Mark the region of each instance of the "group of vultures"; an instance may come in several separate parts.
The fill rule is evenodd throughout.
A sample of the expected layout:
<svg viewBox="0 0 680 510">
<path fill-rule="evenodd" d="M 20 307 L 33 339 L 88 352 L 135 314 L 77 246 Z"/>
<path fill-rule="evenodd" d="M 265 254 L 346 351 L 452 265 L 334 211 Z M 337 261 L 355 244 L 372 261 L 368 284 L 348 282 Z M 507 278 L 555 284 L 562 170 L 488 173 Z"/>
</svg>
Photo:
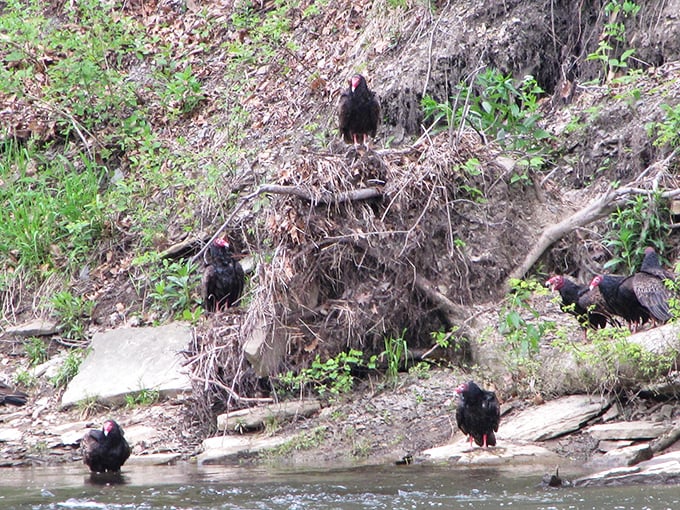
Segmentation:
<svg viewBox="0 0 680 510">
<path fill-rule="evenodd" d="M 654 248 L 647 246 L 639 271 L 627 276 L 619 275 L 596 275 L 588 285 L 580 285 L 570 278 L 560 275 L 553 276 L 545 283 L 554 291 L 558 291 L 562 299 L 561 310 L 575 316 L 584 330 L 604 328 L 608 325 L 621 326 L 621 322 L 627 324 L 631 332 L 636 332 L 639 328 L 648 323 L 654 326 L 666 323 L 672 317 L 671 302 L 674 294 L 667 284 L 667 280 L 674 282 L 675 275 L 663 267 Z"/>
</svg>

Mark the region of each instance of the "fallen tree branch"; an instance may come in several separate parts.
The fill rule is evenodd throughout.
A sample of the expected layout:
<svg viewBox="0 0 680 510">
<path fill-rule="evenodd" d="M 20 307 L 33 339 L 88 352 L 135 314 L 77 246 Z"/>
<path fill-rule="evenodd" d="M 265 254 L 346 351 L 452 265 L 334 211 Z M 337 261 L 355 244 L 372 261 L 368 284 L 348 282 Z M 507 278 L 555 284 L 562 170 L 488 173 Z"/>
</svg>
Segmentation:
<svg viewBox="0 0 680 510">
<path fill-rule="evenodd" d="M 554 243 L 577 228 L 582 227 L 606 216 L 618 207 L 623 206 L 631 195 L 644 195 L 648 196 L 657 195 L 661 198 L 671 199 L 680 196 L 680 189 L 675 189 L 662 192 L 630 186 L 615 189 L 611 187 L 604 193 L 584 207 L 562 221 L 546 228 L 525 258 L 523 262 L 512 271 L 505 283 L 506 289 L 509 288 L 509 280 L 522 278 L 527 273 L 542 254 Z M 665 164 L 675 155 L 675 151 L 664 160 Z"/>
<path fill-rule="evenodd" d="M 271 403 L 275 402 L 273 398 L 264 397 L 260 398 L 250 397 L 242 397 L 239 395 L 232 389 L 218 381 L 206 379 L 196 375 L 191 375 L 192 378 L 201 382 L 212 384 L 225 391 L 230 395 L 230 397 L 239 402 Z"/>
</svg>

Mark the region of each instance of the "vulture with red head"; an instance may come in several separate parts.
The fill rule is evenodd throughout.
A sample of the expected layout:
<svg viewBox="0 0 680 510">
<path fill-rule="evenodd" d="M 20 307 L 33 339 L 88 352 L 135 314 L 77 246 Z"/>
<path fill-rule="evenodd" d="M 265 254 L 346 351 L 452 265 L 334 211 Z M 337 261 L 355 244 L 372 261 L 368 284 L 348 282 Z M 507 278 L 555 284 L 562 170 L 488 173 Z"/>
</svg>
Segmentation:
<svg viewBox="0 0 680 510">
<path fill-rule="evenodd" d="M 207 263 L 203 273 L 202 283 L 203 305 L 206 311 L 213 312 L 234 306 L 240 297 L 244 287 L 245 275 L 242 266 L 234 257 L 230 245 L 225 239 L 217 238 L 212 242 L 207 251 Z"/>
<path fill-rule="evenodd" d="M 368 147 L 367 137 L 375 137 L 380 120 L 380 104 L 374 93 L 368 88 L 365 78 L 359 74 L 355 74 L 349 81 L 349 88 L 342 93 L 339 103 L 338 113 L 339 129 L 346 143 L 353 143 L 357 147 L 360 137 L 363 144 Z"/>
<path fill-rule="evenodd" d="M 471 448 L 473 440 L 478 446 L 487 447 L 496 445 L 495 431 L 498 431 L 500 420 L 500 407 L 495 392 L 481 389 L 473 380 L 458 386 L 455 391 L 460 397 L 456 412 L 456 421 L 459 428 L 464 434 L 468 435 Z"/>
<path fill-rule="evenodd" d="M 124 437 L 123 431 L 117 423 L 113 420 L 105 421 L 101 430 L 92 429 L 85 434 L 81 441 L 81 448 L 84 463 L 88 466 L 93 473 L 118 472 L 130 455 L 131 449 Z"/>
<path fill-rule="evenodd" d="M 615 326 L 619 325 L 610 310 L 608 309 L 604 298 L 597 287 L 591 289 L 585 285 L 579 285 L 570 278 L 560 275 L 555 275 L 546 282 L 546 286 L 550 287 L 552 291 L 558 291 L 562 299 L 561 309 L 565 312 L 574 315 L 583 329 L 598 329 L 603 328 L 610 324 Z"/>
</svg>

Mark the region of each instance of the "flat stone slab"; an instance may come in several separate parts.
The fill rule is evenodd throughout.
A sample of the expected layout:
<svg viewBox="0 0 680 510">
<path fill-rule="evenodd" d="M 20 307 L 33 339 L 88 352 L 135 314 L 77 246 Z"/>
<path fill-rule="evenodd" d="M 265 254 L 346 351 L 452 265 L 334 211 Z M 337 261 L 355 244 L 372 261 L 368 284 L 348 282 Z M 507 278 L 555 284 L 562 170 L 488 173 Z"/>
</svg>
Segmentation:
<svg viewBox="0 0 680 510">
<path fill-rule="evenodd" d="M 577 430 L 590 419 L 600 414 L 611 404 L 606 400 L 585 395 L 572 395 L 553 400 L 539 406 L 524 410 L 516 416 L 511 416 L 506 419 L 502 419 L 497 436 L 499 440 L 543 441 L 561 436 Z"/>
<path fill-rule="evenodd" d="M 55 334 L 58 330 L 58 325 L 55 321 L 37 318 L 17 326 L 10 327 L 6 329 L 6 333 L 13 335 L 24 337 L 45 336 Z"/>
<path fill-rule="evenodd" d="M 453 443 L 433 448 L 423 451 L 422 455 L 431 461 L 443 461 L 457 465 L 492 466 L 515 465 L 553 465 L 559 461 L 559 457 L 553 452 L 538 445 L 514 443 L 510 442 L 487 448 L 483 448 L 475 446 L 471 449 L 467 438 Z"/>
<path fill-rule="evenodd" d="M 600 468 L 609 467 L 632 466 L 641 462 L 651 459 L 653 455 L 649 442 L 640 444 L 628 446 L 611 450 L 601 456 L 594 457 L 588 464 L 588 466 L 595 466 Z"/>
<path fill-rule="evenodd" d="M 198 455 L 197 460 L 199 465 L 210 464 L 223 464 L 237 462 L 239 458 L 251 456 L 268 449 L 275 448 L 292 439 L 291 437 L 275 436 L 267 437 L 259 435 L 257 436 L 244 436 L 226 435 L 209 438 L 203 441 L 203 447 L 204 451 Z"/>
<path fill-rule="evenodd" d="M 95 334 L 91 343 L 91 352 L 82 363 L 78 374 L 69 384 L 62 398 L 62 407 L 69 407 L 80 401 L 92 398 L 103 404 L 122 403 L 126 394 L 138 392 L 143 389 L 157 390 L 161 396 L 168 397 L 192 390 L 189 376 L 181 365 L 184 357 L 179 353 L 188 347 L 192 334 L 191 328 L 184 323 L 172 323 L 161 327 L 139 328 L 123 328 Z"/>
<path fill-rule="evenodd" d="M 575 486 L 613 486 L 637 484 L 680 484 L 680 451 L 674 451 L 640 463 L 632 467 L 618 468 L 599 472 L 578 479 L 573 482 Z"/>
<path fill-rule="evenodd" d="M 6 429 L 0 429 L 0 442 L 20 442 L 23 436 L 22 432 L 17 429 L 11 428 Z"/>
<path fill-rule="evenodd" d="M 659 422 L 637 421 L 629 422 L 616 422 L 593 425 L 586 430 L 590 435 L 599 440 L 633 440 L 652 439 L 656 438 L 670 430 L 669 426 Z"/>
<path fill-rule="evenodd" d="M 244 409 L 220 415 L 217 418 L 217 427 L 219 431 L 239 431 L 243 429 L 258 429 L 263 428 L 268 421 L 274 421 L 280 423 L 291 419 L 298 416 L 309 416 L 314 414 L 321 409 L 320 401 L 311 399 L 313 400 L 302 400 L 290 401 L 259 407 Z"/>
<path fill-rule="evenodd" d="M 181 454 L 177 453 L 155 453 L 157 454 L 135 455 L 131 456 L 126 462 L 126 466 L 130 465 L 141 466 L 151 466 L 175 464 L 181 458 Z"/>
</svg>

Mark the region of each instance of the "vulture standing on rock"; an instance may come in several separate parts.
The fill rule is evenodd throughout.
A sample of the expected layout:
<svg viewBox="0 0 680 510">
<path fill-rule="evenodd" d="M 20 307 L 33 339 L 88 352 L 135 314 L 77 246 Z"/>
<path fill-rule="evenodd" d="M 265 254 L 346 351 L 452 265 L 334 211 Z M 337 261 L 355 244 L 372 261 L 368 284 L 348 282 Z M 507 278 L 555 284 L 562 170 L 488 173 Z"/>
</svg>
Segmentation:
<svg viewBox="0 0 680 510">
<path fill-rule="evenodd" d="M 572 280 L 561 275 L 555 275 L 546 282 L 546 286 L 550 287 L 552 291 L 558 291 L 562 299 L 561 309 L 565 312 L 574 315 L 577 319 L 580 325 L 584 328 L 598 329 L 606 327 L 608 323 L 614 325 L 618 325 L 618 323 L 607 309 L 605 301 L 598 288 L 591 289 L 587 286 L 578 284 Z"/>
<path fill-rule="evenodd" d="M 380 118 L 380 104 L 375 95 L 368 87 L 365 78 L 359 74 L 355 74 L 349 81 L 349 88 L 342 93 L 339 104 L 338 112 L 339 128 L 346 143 L 354 143 L 355 148 L 358 144 L 358 137 L 361 136 L 363 144 L 368 148 L 367 137 L 375 137 Z"/>
<path fill-rule="evenodd" d="M 10 404 L 16 406 L 22 406 L 26 404 L 28 395 L 25 393 L 19 391 L 13 390 L 8 386 L 1 382 L 0 383 L 0 405 Z"/>
<path fill-rule="evenodd" d="M 217 238 L 211 244 L 207 252 L 207 264 L 203 272 L 202 285 L 204 308 L 209 312 L 219 311 L 223 307 L 228 308 L 235 305 L 243 290 L 245 279 L 244 271 L 240 263 L 234 259 L 229 243 L 225 239 Z"/>
<path fill-rule="evenodd" d="M 645 250 L 645 255 L 639 272 L 627 277 L 621 276 L 599 275 L 595 276 L 590 284 L 590 288 L 598 287 L 611 311 L 624 318 L 629 324 L 631 331 L 635 332 L 637 328 L 650 320 L 655 323 L 666 323 L 672 316 L 670 310 L 669 299 L 673 296 L 664 283 L 664 279 L 673 279 L 674 275 L 664 269 L 660 264 L 656 252 L 650 247 Z"/>
<path fill-rule="evenodd" d="M 103 425 L 102 430 L 89 430 L 85 435 L 81 441 L 81 447 L 84 463 L 89 467 L 91 471 L 96 473 L 113 472 L 118 472 L 121 467 L 130 456 L 131 450 L 129 445 L 123 436 L 123 432 L 119 425 L 113 420 L 106 420 Z"/>
<path fill-rule="evenodd" d="M 500 420 L 500 407 L 494 392 L 481 389 L 475 382 L 469 381 L 458 386 L 455 391 L 461 398 L 456 411 L 456 421 L 460 430 L 469 436 L 471 448 L 473 439 L 478 446 L 487 447 L 496 445 L 495 431 L 498 431 Z"/>
</svg>

